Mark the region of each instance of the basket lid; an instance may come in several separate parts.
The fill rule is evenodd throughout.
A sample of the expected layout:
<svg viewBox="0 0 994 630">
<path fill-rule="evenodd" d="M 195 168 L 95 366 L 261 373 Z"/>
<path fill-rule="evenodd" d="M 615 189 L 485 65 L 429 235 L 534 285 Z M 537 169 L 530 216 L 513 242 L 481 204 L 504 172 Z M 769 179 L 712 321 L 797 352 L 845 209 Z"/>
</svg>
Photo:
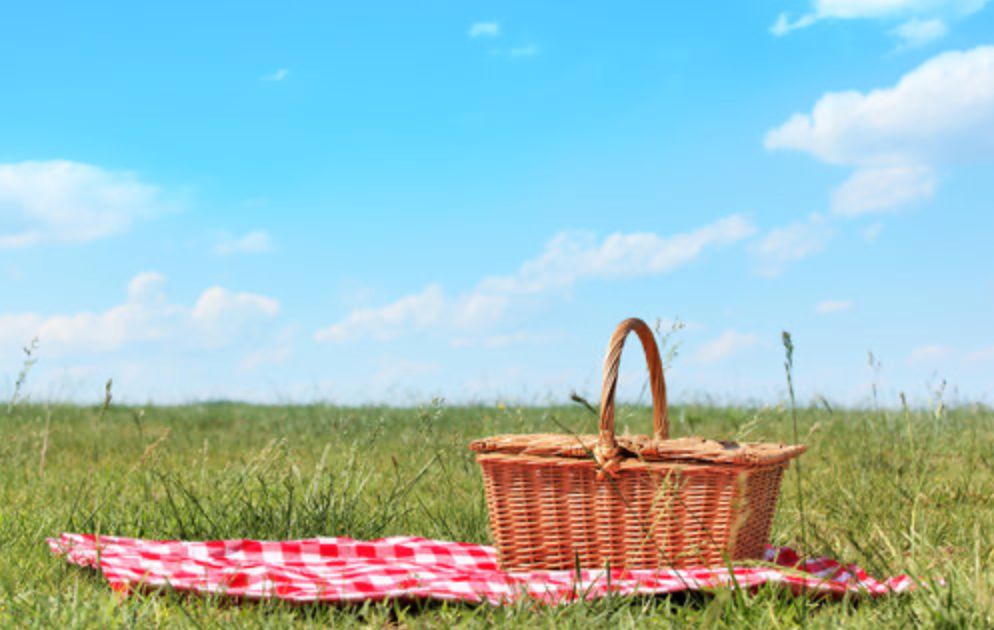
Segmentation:
<svg viewBox="0 0 994 630">
<path fill-rule="evenodd" d="M 690 437 L 661 440 L 642 435 L 627 436 L 619 435 L 616 439 L 620 458 L 625 459 L 636 459 L 652 462 L 680 462 L 723 463 L 741 465 L 765 465 L 783 462 L 798 456 L 805 451 L 805 445 L 789 445 L 766 443 L 745 443 Z M 541 434 L 506 434 L 476 440 L 470 444 L 470 448 L 478 453 L 515 454 L 554 458 L 561 457 L 580 459 L 593 457 L 599 439 L 597 435 Z"/>
</svg>

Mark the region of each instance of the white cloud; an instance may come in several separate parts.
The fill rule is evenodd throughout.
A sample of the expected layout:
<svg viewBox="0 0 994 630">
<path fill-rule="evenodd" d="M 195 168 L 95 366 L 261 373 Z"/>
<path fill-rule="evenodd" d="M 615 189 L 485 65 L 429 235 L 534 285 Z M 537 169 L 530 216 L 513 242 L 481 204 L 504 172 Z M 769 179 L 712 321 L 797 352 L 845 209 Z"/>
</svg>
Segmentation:
<svg viewBox="0 0 994 630">
<path fill-rule="evenodd" d="M 522 46 L 511 48 L 509 53 L 512 58 L 520 58 L 536 56 L 539 52 L 538 46 L 534 44 L 528 44 Z"/>
<path fill-rule="evenodd" d="M 892 167 L 859 169 L 833 191 L 831 209 L 832 213 L 839 216 L 852 217 L 863 214 L 895 210 L 919 200 L 929 200 L 933 198 L 937 184 L 937 179 L 932 168 L 925 166 L 896 166 Z"/>
<path fill-rule="evenodd" d="M 829 314 L 846 312 L 852 309 L 854 303 L 853 300 L 826 300 L 817 304 L 815 309 L 818 314 Z"/>
<path fill-rule="evenodd" d="M 915 18 L 904 22 L 890 32 L 903 40 L 908 47 L 915 47 L 922 46 L 945 36 L 948 32 L 948 28 L 944 21 L 936 18 L 924 20 Z"/>
<path fill-rule="evenodd" d="M 37 162 L 33 161 L 0 165 L 0 249 L 23 247 L 49 242 L 82 242 L 123 233 L 129 229 L 133 220 L 155 214 L 165 209 L 160 188 L 142 182 L 132 173 L 106 170 L 92 165 L 61 160 Z"/>
<path fill-rule="evenodd" d="M 820 98 L 810 114 L 796 114 L 779 127 L 768 132 L 764 141 L 767 149 L 793 149 L 807 152 L 828 163 L 872 167 L 925 165 L 943 161 L 957 161 L 994 156 L 994 46 L 982 46 L 965 52 L 946 52 L 931 59 L 904 76 L 894 87 L 874 90 L 864 94 L 857 91 L 827 93 Z"/>
<path fill-rule="evenodd" d="M 281 68 L 270 74 L 265 75 L 261 78 L 265 81 L 282 81 L 288 78 L 289 73 L 289 69 L 285 68 Z"/>
<path fill-rule="evenodd" d="M 843 20 L 860 19 L 869 19 L 887 22 L 902 21 L 901 25 L 891 31 L 908 45 L 921 45 L 944 36 L 947 32 L 946 21 L 967 16 L 981 9 L 990 0 L 814 0 L 811 12 L 794 19 L 782 12 L 769 30 L 775 35 L 781 36 L 793 31 L 811 26 L 825 19 Z"/>
<path fill-rule="evenodd" d="M 107 353 L 119 350 L 130 344 L 147 342 L 188 344 L 200 347 L 218 347 L 234 341 L 252 331 L 259 323 L 273 319 L 279 312 L 279 302 L 268 297 L 247 293 L 237 293 L 221 287 L 212 287 L 203 292 L 193 307 L 169 303 L 164 289 L 165 277 L 157 273 L 141 273 L 129 282 L 127 302 L 103 311 L 45 316 L 34 313 L 19 313 L 0 315 L 0 347 L 21 344 L 37 335 L 47 355 Z"/>
<path fill-rule="evenodd" d="M 493 21 L 482 21 L 480 22 L 476 22 L 471 25 L 468 32 L 469 37 L 473 38 L 482 37 L 498 37 L 501 33 L 500 23 Z"/>
<path fill-rule="evenodd" d="M 275 318 L 279 313 L 280 308 L 277 300 L 264 296 L 243 292 L 235 292 L 223 287 L 211 287 L 204 291 L 189 312 L 189 318 L 194 326 L 204 337 L 207 345 L 214 346 L 222 345 L 229 342 L 261 320 L 269 320 Z"/>
<path fill-rule="evenodd" d="M 254 230 L 240 237 L 235 237 L 225 236 L 220 243 L 215 246 L 214 253 L 221 256 L 236 254 L 253 254 L 270 252 L 274 249 L 270 235 L 266 232 L 261 230 Z"/>
<path fill-rule="evenodd" d="M 910 362 L 915 363 L 930 363 L 943 360 L 947 358 L 951 355 L 951 350 L 946 346 L 935 344 L 930 344 L 913 349 L 909 358 Z"/>
<path fill-rule="evenodd" d="M 0 344 L 10 347 L 35 337 L 39 338 L 48 352 L 56 354 L 66 354 L 73 350 L 83 352 L 104 352 L 118 349 L 129 339 L 153 339 L 160 332 L 154 329 L 135 330 L 134 322 L 139 318 L 135 308 L 125 305 L 98 314 L 82 313 L 71 315 L 58 315 L 47 318 L 31 313 L 0 315 Z"/>
<path fill-rule="evenodd" d="M 796 114 L 766 135 L 765 146 L 769 149 L 789 149 L 803 151 L 825 162 L 856 167 L 857 171 L 833 193 L 832 214 L 847 216 L 897 209 L 912 202 L 931 199 L 937 186 L 935 165 L 994 158 L 994 46 L 982 46 L 965 52 L 947 52 L 932 58 L 902 77 L 895 86 L 862 93 L 857 91 L 827 93 L 819 99 L 809 114 Z"/>
<path fill-rule="evenodd" d="M 707 248 L 731 244 L 753 235 L 756 229 L 740 216 L 731 216 L 690 232 L 664 237 L 651 233 L 612 234 L 600 242 L 590 234 L 561 233 L 551 239 L 540 256 L 522 264 L 514 275 L 485 277 L 468 293 L 455 298 L 447 296 L 440 285 L 431 285 L 418 293 L 406 296 L 382 307 L 356 309 L 342 320 L 318 331 L 314 338 L 320 342 L 343 342 L 362 337 L 386 339 L 432 328 L 443 328 L 451 332 L 486 328 L 503 316 L 514 300 L 569 288 L 578 282 L 589 279 L 626 279 L 666 273 L 697 258 Z"/>
<path fill-rule="evenodd" d="M 692 357 L 693 362 L 704 364 L 713 364 L 721 362 L 734 354 L 754 346 L 760 340 L 756 334 L 740 333 L 735 330 L 729 330 L 718 337 L 702 345 Z"/>
<path fill-rule="evenodd" d="M 759 273 L 770 276 L 775 276 L 782 273 L 787 264 L 823 251 L 836 232 L 821 214 L 812 213 L 807 220 L 797 222 L 772 230 L 749 248 L 757 260 Z"/>
</svg>

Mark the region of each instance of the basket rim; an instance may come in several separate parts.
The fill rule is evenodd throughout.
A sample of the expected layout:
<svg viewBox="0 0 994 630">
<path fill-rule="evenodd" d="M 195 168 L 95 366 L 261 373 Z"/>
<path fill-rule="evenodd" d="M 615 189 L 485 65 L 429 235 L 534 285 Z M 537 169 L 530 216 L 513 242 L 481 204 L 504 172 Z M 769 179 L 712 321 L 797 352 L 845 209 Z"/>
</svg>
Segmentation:
<svg viewBox="0 0 994 630">
<path fill-rule="evenodd" d="M 807 446 L 769 443 L 745 443 L 715 440 L 698 437 L 684 437 L 673 439 L 661 440 L 642 435 L 618 436 L 619 463 L 636 462 L 662 463 L 667 462 L 697 462 L 705 464 L 758 465 L 786 462 L 804 453 Z M 598 443 L 599 435 L 543 434 L 502 434 L 476 440 L 470 444 L 470 449 L 481 455 L 488 454 L 519 455 L 550 459 L 595 460 L 594 450 Z"/>
<path fill-rule="evenodd" d="M 678 471 L 682 473 L 705 472 L 713 474 L 721 469 L 728 472 L 757 471 L 768 468 L 788 466 L 789 461 L 778 461 L 755 463 L 712 462 L 689 460 L 651 461 L 636 459 L 627 459 L 619 463 L 617 473 L 645 471 Z M 477 463 L 494 462 L 503 462 L 526 466 L 587 467 L 599 469 L 598 463 L 592 459 L 581 459 L 570 457 L 556 457 L 492 452 L 488 453 L 477 453 L 476 458 Z"/>
</svg>

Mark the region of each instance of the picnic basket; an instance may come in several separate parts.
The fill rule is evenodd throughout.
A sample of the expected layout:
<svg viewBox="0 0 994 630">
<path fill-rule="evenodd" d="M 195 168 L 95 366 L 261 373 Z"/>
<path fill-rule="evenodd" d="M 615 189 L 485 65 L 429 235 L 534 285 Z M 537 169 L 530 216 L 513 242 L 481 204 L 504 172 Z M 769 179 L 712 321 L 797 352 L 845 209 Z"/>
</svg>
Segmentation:
<svg viewBox="0 0 994 630">
<path fill-rule="evenodd" d="M 621 323 L 610 340 L 604 365 L 599 435 L 538 434 L 493 436 L 470 443 L 483 472 L 491 528 L 503 571 L 522 571 L 612 567 L 635 569 L 678 568 L 719 564 L 729 561 L 761 558 L 770 532 L 782 476 L 791 459 L 804 452 L 804 446 L 726 442 L 693 437 L 670 439 L 665 381 L 658 348 L 652 331 L 642 320 L 631 318 Z M 622 348 L 629 333 L 635 331 L 642 344 L 648 365 L 653 404 L 653 435 L 618 436 L 615 431 L 615 399 Z"/>
</svg>

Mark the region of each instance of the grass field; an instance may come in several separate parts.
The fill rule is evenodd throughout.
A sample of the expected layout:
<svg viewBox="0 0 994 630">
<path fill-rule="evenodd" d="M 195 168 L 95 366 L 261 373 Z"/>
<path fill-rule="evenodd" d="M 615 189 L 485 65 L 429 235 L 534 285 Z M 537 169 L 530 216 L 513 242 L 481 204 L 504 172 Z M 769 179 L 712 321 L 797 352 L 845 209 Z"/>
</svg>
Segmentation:
<svg viewBox="0 0 994 630">
<path fill-rule="evenodd" d="M 212 539 L 245 537 L 273 539 L 342 535 L 365 539 L 395 534 L 489 543 L 481 477 L 467 444 L 473 438 L 504 432 L 548 432 L 559 424 L 577 432 L 594 432 L 596 419 L 581 407 L 450 407 L 437 403 L 420 408 L 343 408 L 331 406 L 252 406 L 226 403 L 142 408 L 20 405 L 0 410 L 0 628 L 224 627 L 477 626 L 728 627 L 982 628 L 994 624 L 994 411 L 978 406 L 947 409 L 938 402 L 922 410 L 831 410 L 824 406 L 798 410 L 798 428 L 810 451 L 802 458 L 804 521 L 803 529 L 794 468 L 788 473 L 773 533 L 773 541 L 861 564 L 876 576 L 904 573 L 945 580 L 945 585 L 879 601 L 827 603 L 790 597 L 772 588 L 754 594 L 617 599 L 550 608 L 426 604 L 293 607 L 273 602 L 234 607 L 219 600 L 162 593 L 119 599 L 99 576 L 51 557 L 43 539 L 67 531 L 156 538 Z M 789 410 L 685 406 L 672 409 L 673 434 L 790 442 L 793 429 Z M 644 433 L 650 422 L 649 409 L 629 406 L 619 412 L 618 426 Z"/>
</svg>

